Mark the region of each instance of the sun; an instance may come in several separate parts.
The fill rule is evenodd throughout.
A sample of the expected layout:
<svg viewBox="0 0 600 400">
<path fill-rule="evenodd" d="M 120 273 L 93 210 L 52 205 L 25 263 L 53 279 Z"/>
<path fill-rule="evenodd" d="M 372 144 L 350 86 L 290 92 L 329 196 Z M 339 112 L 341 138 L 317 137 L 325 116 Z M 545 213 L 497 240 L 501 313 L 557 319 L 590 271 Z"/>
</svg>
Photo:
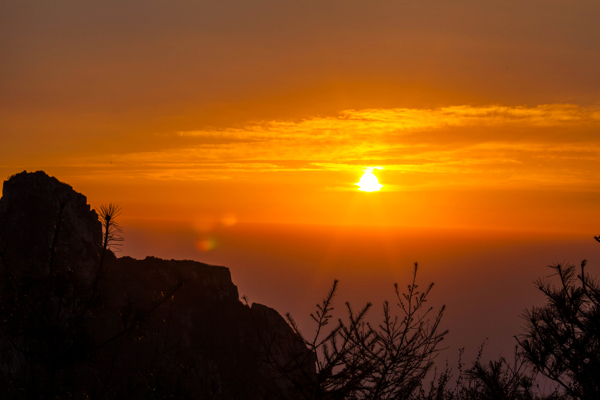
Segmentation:
<svg viewBox="0 0 600 400">
<path fill-rule="evenodd" d="M 373 169 L 376 167 L 367 167 L 365 171 L 360 180 L 356 185 L 359 186 L 359 191 L 371 192 L 378 191 L 384 186 L 379 183 L 378 179 L 373 173 Z"/>
</svg>

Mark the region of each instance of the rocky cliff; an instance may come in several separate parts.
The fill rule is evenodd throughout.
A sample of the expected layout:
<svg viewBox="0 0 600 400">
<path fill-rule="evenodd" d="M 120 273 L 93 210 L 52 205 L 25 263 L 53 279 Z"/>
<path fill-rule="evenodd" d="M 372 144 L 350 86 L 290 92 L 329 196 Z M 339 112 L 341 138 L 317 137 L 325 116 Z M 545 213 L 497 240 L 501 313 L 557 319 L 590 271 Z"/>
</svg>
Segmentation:
<svg viewBox="0 0 600 400">
<path fill-rule="evenodd" d="M 133 398 L 295 398 L 314 377 L 314 358 L 280 315 L 271 308 L 256 304 L 250 307 L 240 301 L 237 288 L 232 281 L 229 269 L 187 260 L 164 260 L 152 257 L 140 261 L 129 257 L 116 258 L 110 251 L 102 257 L 102 228 L 95 211 L 90 208 L 85 197 L 67 185 L 41 172 L 22 172 L 5 181 L 0 207 L 0 383 L 7 394 L 30 397 Z"/>
<path fill-rule="evenodd" d="M 50 268 L 56 265 L 76 265 L 84 270 L 89 270 L 96 266 L 101 246 L 102 229 L 96 213 L 88 204 L 85 196 L 73 190 L 72 187 L 40 171 L 32 173 L 23 171 L 4 182 L 2 198 L 0 198 L 0 250 L 8 261 L 26 268 Z"/>
</svg>

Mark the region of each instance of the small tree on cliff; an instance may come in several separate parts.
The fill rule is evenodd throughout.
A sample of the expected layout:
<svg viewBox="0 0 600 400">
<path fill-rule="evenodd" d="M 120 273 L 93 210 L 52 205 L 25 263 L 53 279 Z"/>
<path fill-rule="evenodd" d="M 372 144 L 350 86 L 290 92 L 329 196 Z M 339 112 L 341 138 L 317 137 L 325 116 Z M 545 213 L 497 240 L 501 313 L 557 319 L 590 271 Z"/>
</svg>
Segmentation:
<svg viewBox="0 0 600 400">
<path fill-rule="evenodd" d="M 117 221 L 117 219 L 121 214 L 121 208 L 111 202 L 109 205 L 103 205 L 100 207 L 99 218 L 102 225 L 103 234 L 102 251 L 100 258 L 100 264 L 102 267 L 107 251 L 112 250 L 122 245 L 124 239 L 121 234 L 123 230 L 121 226 Z"/>
<path fill-rule="evenodd" d="M 559 285 L 555 286 L 551 281 L 542 278 L 535 283 L 547 299 L 547 305 L 540 307 L 535 307 L 525 312 L 524 317 L 527 322 L 527 331 L 518 342 L 528 361 L 542 374 L 558 383 L 568 395 L 576 399 L 587 400 L 600 399 L 600 284 L 585 272 L 586 260 L 581 263 L 579 276 L 574 265 L 557 264 L 550 267 L 559 280 Z"/>
<path fill-rule="evenodd" d="M 121 213 L 121 208 L 111 202 L 109 205 L 101 205 L 99 212 L 99 217 L 102 227 L 102 248 L 96 273 L 93 278 L 92 288 L 89 301 L 90 303 L 95 301 L 98 293 L 98 287 L 100 282 L 105 276 L 108 270 L 109 265 L 107 265 L 106 258 L 109 253 L 112 255 L 112 249 L 121 246 L 124 239 L 121 234 L 123 230 L 117 220 Z"/>
</svg>

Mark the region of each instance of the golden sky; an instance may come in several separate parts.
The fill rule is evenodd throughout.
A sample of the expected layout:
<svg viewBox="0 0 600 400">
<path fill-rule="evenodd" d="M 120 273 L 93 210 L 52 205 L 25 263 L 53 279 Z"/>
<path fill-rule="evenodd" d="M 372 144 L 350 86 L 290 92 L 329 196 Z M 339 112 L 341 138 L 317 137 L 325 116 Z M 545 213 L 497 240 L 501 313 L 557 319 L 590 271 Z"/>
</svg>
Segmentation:
<svg viewBox="0 0 600 400">
<path fill-rule="evenodd" d="M 594 232 L 600 219 L 600 28 L 600 3 L 593 1 L 324 1 L 224 0 L 220 1 L 142 2 L 99 1 L 7 2 L 0 3 L 0 172 L 6 177 L 21 171 L 43 169 L 87 195 L 93 206 L 114 201 L 122 206 L 124 219 L 188 221 L 196 226 L 228 218 L 238 221 L 318 224 L 496 228 Z M 355 185 L 366 167 L 382 167 L 374 171 L 384 186 L 380 193 L 361 193 Z"/>
</svg>

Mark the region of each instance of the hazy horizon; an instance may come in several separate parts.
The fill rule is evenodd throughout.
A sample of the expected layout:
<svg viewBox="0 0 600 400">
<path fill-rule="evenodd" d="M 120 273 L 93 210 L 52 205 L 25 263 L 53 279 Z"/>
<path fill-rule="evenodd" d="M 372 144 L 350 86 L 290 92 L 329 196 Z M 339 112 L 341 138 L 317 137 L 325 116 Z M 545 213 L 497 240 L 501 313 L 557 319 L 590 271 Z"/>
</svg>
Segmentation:
<svg viewBox="0 0 600 400">
<path fill-rule="evenodd" d="M 584 259 L 589 260 L 587 269 L 594 277 L 600 273 L 599 245 L 591 235 L 579 234 L 453 229 L 315 226 L 287 224 L 237 224 L 230 226 L 218 226 L 201 232 L 193 226 L 167 225 L 153 222 L 124 225 L 126 239 L 122 251 L 116 255 L 138 258 L 153 256 L 170 259 L 191 259 L 229 268 L 240 293 L 255 302 L 274 308 L 282 315 L 290 312 L 305 331 L 310 332 L 312 327 L 309 315 L 336 278 L 340 281 L 336 311 L 339 317 L 344 316 L 344 302 L 349 301 L 355 308 L 372 301 L 371 317 L 376 321 L 381 317 L 381 307 L 384 300 L 393 300 L 393 284 L 398 283 L 402 289 L 410 282 L 413 262 L 419 262 L 418 283 L 422 288 L 434 281 L 434 288 L 428 305 L 437 309 L 445 303 L 447 310 L 441 326 L 450 330 L 443 347 L 450 347 L 439 358 L 454 360 L 462 346 L 466 348 L 466 362 L 472 361 L 480 345 L 486 340 L 484 359 L 495 359 L 501 354 L 510 359 L 516 342 L 512 336 L 524 333 L 524 321 L 521 317 L 526 308 L 544 305 L 545 299 L 533 281 L 550 276 L 552 271 L 546 266 L 558 263 L 578 264 Z"/>
</svg>

